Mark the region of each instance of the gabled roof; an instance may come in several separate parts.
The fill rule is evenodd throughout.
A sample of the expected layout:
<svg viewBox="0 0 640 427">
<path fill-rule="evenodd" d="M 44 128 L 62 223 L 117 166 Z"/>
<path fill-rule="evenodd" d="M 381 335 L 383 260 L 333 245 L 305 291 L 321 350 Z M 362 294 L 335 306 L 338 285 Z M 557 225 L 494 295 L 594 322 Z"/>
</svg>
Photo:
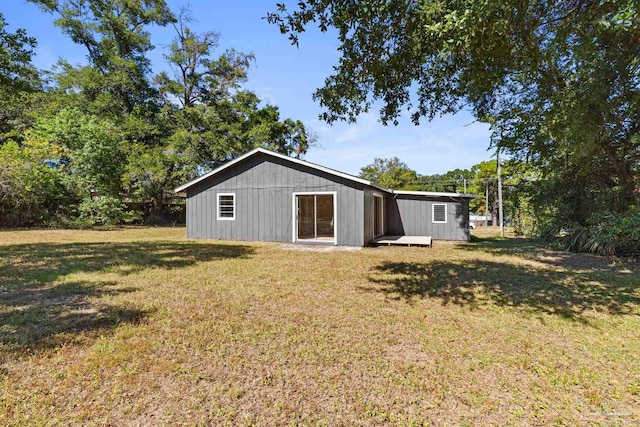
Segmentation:
<svg viewBox="0 0 640 427">
<path fill-rule="evenodd" d="M 332 169 L 285 155 L 261 148 L 257 148 L 241 156 L 224 164 L 208 173 L 201 176 L 175 189 L 175 193 L 184 191 L 196 184 L 256 154 L 260 153 L 314 169 L 355 182 L 369 186 L 391 194 L 424 196 L 439 197 L 474 198 L 478 196 L 459 193 L 447 193 L 416 191 L 408 191 L 392 190 L 378 185 L 370 181 Z"/>
<path fill-rule="evenodd" d="M 260 153 L 318 170 L 323 172 L 355 182 L 367 185 L 381 190 L 387 192 L 391 191 L 370 181 L 351 175 L 309 162 L 294 158 L 262 148 L 257 148 L 241 156 L 224 164 L 208 173 L 201 176 L 175 189 L 174 192 L 178 193 L 184 191 L 194 185 L 254 155 Z"/>
</svg>

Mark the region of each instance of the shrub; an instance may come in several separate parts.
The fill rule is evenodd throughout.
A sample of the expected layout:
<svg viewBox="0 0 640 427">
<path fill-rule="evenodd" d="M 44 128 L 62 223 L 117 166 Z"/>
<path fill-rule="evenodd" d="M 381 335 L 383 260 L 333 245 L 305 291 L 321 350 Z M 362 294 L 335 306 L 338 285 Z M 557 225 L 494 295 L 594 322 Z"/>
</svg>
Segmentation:
<svg viewBox="0 0 640 427">
<path fill-rule="evenodd" d="M 567 249 L 579 252 L 587 252 L 602 255 L 631 256 L 636 257 L 640 256 L 640 207 L 634 207 L 625 213 L 618 213 L 608 212 L 595 214 L 590 217 L 586 226 L 576 226 L 560 239 L 565 240 Z"/>
<path fill-rule="evenodd" d="M 0 227 L 47 226 L 51 221 L 57 218 L 65 218 L 68 214 L 71 205 L 75 200 L 65 184 L 63 176 L 58 169 L 50 165 L 46 160 L 56 155 L 49 145 L 27 140 L 22 147 L 12 141 L 0 146 Z"/>
<path fill-rule="evenodd" d="M 118 198 L 111 196 L 103 196 L 95 199 L 85 199 L 78 207 L 78 217 L 76 221 L 76 225 L 82 227 L 87 227 L 105 225 L 118 225 L 128 223 L 136 220 L 136 215 L 128 211 L 125 206 Z"/>
</svg>

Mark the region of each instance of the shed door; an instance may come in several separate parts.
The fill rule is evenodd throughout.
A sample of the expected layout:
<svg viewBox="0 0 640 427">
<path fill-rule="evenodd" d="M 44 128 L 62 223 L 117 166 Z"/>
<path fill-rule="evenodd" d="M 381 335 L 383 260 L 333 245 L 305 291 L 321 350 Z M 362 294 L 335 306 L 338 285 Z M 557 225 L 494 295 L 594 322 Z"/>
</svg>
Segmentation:
<svg viewBox="0 0 640 427">
<path fill-rule="evenodd" d="M 374 194 L 373 200 L 374 202 L 374 237 L 378 237 L 384 234 L 383 217 L 384 213 L 383 208 L 383 204 L 384 200 L 382 196 L 376 195 Z"/>
</svg>

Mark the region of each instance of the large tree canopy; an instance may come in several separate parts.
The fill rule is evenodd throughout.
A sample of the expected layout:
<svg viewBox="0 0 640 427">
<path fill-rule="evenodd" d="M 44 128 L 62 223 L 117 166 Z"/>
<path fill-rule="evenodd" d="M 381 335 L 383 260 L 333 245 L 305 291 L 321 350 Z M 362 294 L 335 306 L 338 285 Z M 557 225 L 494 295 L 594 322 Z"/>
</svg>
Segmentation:
<svg viewBox="0 0 640 427">
<path fill-rule="evenodd" d="M 36 69 L 31 62 L 36 42 L 34 38 L 28 36 L 24 29 L 19 29 L 14 32 L 9 31 L 4 17 L 0 12 L 0 145 L 9 137 L 18 137 L 24 126 L 25 93 L 30 92 L 39 87 L 39 77 Z"/>
<path fill-rule="evenodd" d="M 254 93 L 245 88 L 253 55 L 229 49 L 216 55 L 218 36 L 213 30 L 198 35 L 188 27 L 189 11 L 184 9 L 175 14 L 163 0 L 29 0 L 54 17 L 54 24 L 87 52 L 86 64 L 72 64 L 62 59 L 46 74 L 32 67 L 31 58 L 36 41 L 23 30 L 10 30 L 0 14 L 0 227 L 51 224 L 69 225 L 72 221 L 78 225 L 112 224 L 137 219 L 154 222 L 176 220 L 181 202 L 175 199 L 171 190 L 182 183 L 258 146 L 290 155 L 302 156 L 315 140 L 301 121 L 282 117 L 277 107 L 264 102 Z M 150 27 L 170 25 L 175 29 L 175 40 L 163 50 L 166 70 L 155 75 L 149 55 L 154 48 Z"/>
<path fill-rule="evenodd" d="M 266 18 L 296 43 L 307 25 L 318 25 L 322 31 L 334 26 L 338 32 L 341 56 L 334 72 L 314 95 L 324 108 L 323 118 L 330 122 L 337 120 L 354 121 L 360 113 L 380 104 L 380 118 L 384 123 L 395 122 L 405 109 L 416 124 L 422 119 L 470 107 L 478 119 L 491 124 L 494 133 L 492 144 L 540 169 L 541 182 L 555 198 L 546 200 L 564 213 L 559 219 L 583 223 L 587 220 L 584 206 L 589 205 L 624 212 L 637 201 L 637 177 L 640 154 L 640 5 L 634 0 L 589 1 L 509 0 L 407 1 L 403 0 L 309 0 L 298 2 L 294 11 L 282 4 Z"/>
<path fill-rule="evenodd" d="M 38 80 L 37 75 L 37 71 L 31 63 L 31 60 L 36 43 L 35 39 L 28 36 L 24 29 L 19 29 L 15 32 L 11 32 L 7 30 L 7 23 L 3 16 L 0 12 L 0 90 L 17 92 L 16 91 L 32 89 Z"/>
<path fill-rule="evenodd" d="M 148 74 L 152 65 L 146 54 L 154 48 L 148 28 L 151 24 L 163 26 L 175 21 L 175 17 L 164 0 L 122 0 L 102 1 L 80 0 L 28 0 L 57 17 L 55 24 L 75 42 L 86 48 L 89 66 L 77 68 L 63 63 L 65 72 L 59 82 L 65 89 L 80 90 L 90 101 L 94 101 L 106 92 L 118 102 L 118 107 L 126 113 L 132 113 L 141 104 L 149 101 L 154 95 L 149 83 Z"/>
</svg>

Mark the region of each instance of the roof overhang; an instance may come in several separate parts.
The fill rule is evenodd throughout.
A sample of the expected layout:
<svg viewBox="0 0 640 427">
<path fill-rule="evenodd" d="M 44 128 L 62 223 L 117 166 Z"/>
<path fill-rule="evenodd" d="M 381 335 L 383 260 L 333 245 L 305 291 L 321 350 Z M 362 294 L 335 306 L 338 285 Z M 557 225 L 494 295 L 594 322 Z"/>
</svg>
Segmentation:
<svg viewBox="0 0 640 427">
<path fill-rule="evenodd" d="M 281 159 L 296 164 L 308 167 L 328 174 L 346 179 L 355 182 L 373 187 L 391 194 L 392 190 L 382 187 L 370 181 L 328 168 L 313 163 L 290 157 L 285 155 L 261 148 L 257 148 L 239 157 L 224 164 L 208 173 L 201 176 L 181 186 L 177 187 L 174 191 L 176 193 L 182 192 L 204 180 L 215 175 L 252 156 L 261 153 L 272 157 Z"/>
<path fill-rule="evenodd" d="M 413 191 L 399 190 L 391 190 L 393 194 L 402 195 L 409 195 L 431 197 L 435 197 L 458 198 L 463 198 L 474 199 L 478 197 L 477 195 L 462 193 L 440 192 Z"/>
</svg>

